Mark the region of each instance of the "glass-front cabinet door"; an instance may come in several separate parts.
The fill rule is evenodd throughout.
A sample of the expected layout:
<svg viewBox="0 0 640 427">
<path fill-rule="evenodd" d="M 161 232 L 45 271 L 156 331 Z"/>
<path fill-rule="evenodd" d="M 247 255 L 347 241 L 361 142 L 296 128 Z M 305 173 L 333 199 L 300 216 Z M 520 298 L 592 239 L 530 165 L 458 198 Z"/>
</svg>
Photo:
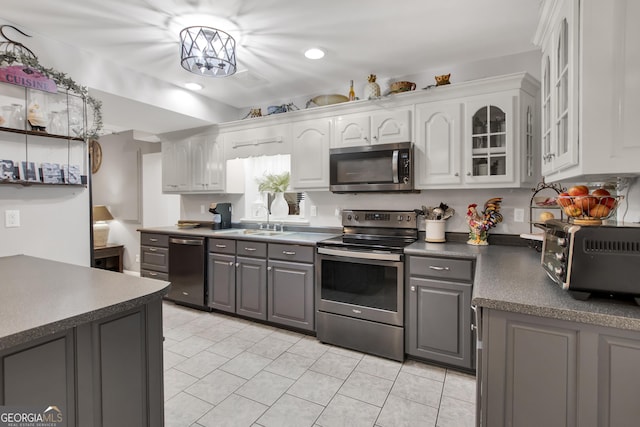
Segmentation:
<svg viewBox="0 0 640 427">
<path fill-rule="evenodd" d="M 467 151 L 465 181 L 470 183 L 495 182 L 512 182 L 514 178 L 513 163 L 514 97 L 507 95 L 494 95 L 467 102 Z"/>
<path fill-rule="evenodd" d="M 543 52 L 541 74 L 542 72 L 542 96 L 541 103 L 542 125 L 542 151 L 541 167 L 543 176 L 578 164 L 578 47 L 578 2 L 574 0 L 566 0 L 559 3 L 557 16 L 542 44 Z"/>
</svg>

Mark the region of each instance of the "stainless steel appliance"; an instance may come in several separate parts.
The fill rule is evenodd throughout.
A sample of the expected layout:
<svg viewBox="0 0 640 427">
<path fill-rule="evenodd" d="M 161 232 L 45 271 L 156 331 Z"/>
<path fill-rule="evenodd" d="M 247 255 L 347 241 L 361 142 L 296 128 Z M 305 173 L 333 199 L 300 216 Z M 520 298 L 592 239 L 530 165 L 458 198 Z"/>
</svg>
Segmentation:
<svg viewBox="0 0 640 427">
<path fill-rule="evenodd" d="M 231 223 L 232 203 L 211 203 L 209 208 L 209 212 L 213 214 L 213 222 L 212 229 L 226 229 L 231 228 Z"/>
<path fill-rule="evenodd" d="M 601 293 L 633 296 L 640 306 L 640 236 L 640 225 L 596 225 L 582 226 L 556 220 L 547 220 L 541 258 L 542 266 L 553 281 L 559 284 L 576 299 L 585 300 L 593 293 Z"/>
<path fill-rule="evenodd" d="M 168 276 L 171 286 L 168 294 L 166 298 L 179 303 L 202 309 L 208 309 L 206 303 L 206 271 L 205 267 L 206 253 L 206 240 L 202 237 L 186 237 L 171 236 L 169 239 L 169 269 Z"/>
<path fill-rule="evenodd" d="M 317 337 L 321 341 L 401 361 L 404 357 L 404 261 L 403 248 L 416 240 L 418 235 L 416 213 L 412 211 L 371 211 L 345 210 L 342 214 L 343 235 L 338 237 L 318 242 L 316 260 L 316 321 Z"/>
<path fill-rule="evenodd" d="M 413 147 L 411 142 L 403 143 L 383 144 L 362 146 L 330 149 L 330 190 L 337 193 L 352 192 L 381 192 L 400 191 L 409 192 L 414 190 L 413 167 Z"/>
</svg>

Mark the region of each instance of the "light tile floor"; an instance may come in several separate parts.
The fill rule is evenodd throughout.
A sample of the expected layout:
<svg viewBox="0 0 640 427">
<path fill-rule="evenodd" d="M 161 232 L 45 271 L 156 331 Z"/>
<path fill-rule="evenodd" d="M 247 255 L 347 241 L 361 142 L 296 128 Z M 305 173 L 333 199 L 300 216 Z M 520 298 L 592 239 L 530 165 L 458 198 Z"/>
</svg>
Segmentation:
<svg viewBox="0 0 640 427">
<path fill-rule="evenodd" d="M 229 316 L 195 310 L 164 302 L 164 343 L 165 423 L 166 427 L 355 427 L 364 426 L 387 427 L 471 427 L 475 425 L 475 376 L 411 360 L 400 363 L 321 343 L 313 337 Z"/>
</svg>

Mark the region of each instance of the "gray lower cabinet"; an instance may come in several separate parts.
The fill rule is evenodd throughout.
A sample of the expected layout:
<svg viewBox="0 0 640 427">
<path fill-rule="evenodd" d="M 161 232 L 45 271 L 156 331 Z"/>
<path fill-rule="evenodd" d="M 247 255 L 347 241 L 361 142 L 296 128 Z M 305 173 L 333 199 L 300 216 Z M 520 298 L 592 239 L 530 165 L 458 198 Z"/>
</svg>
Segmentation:
<svg viewBox="0 0 640 427">
<path fill-rule="evenodd" d="M 267 319 L 267 243 L 241 240 L 210 238 L 209 243 L 208 276 L 208 307 L 253 318 L 263 320 Z"/>
<path fill-rule="evenodd" d="M 215 309 L 232 313 L 236 312 L 236 259 L 235 255 L 209 252 L 208 265 L 208 306 Z"/>
<path fill-rule="evenodd" d="M 152 233 L 141 233 L 140 260 L 141 264 L 140 267 L 141 277 L 151 278 L 168 281 L 169 261 L 169 236 L 167 235 Z"/>
<path fill-rule="evenodd" d="M 405 328 L 405 350 L 407 354 L 424 359 L 470 370 L 474 368 L 474 356 L 475 346 L 471 328 L 471 305 L 473 266 L 473 261 L 432 257 L 409 256 L 409 281 L 406 295 L 407 321 Z"/>
<path fill-rule="evenodd" d="M 478 395 L 480 411 L 479 425 L 494 427 L 508 426 L 523 427 L 556 426 L 578 427 L 637 426 L 640 414 L 637 398 L 640 394 L 640 333 L 579 323 L 482 308 L 482 366 L 479 370 L 480 391 Z"/>
<path fill-rule="evenodd" d="M 266 258 L 257 258 L 238 256 L 237 261 L 236 294 L 236 313 L 245 316 L 262 320 L 267 320 L 267 296 L 266 271 L 267 263 Z"/>
<path fill-rule="evenodd" d="M 76 412 L 76 385 L 74 379 L 74 369 L 76 357 L 74 334 L 72 329 L 62 333 L 40 339 L 7 351 L 0 352 L 0 405 L 27 407 L 38 406 L 43 410 L 48 406 L 56 406 L 61 410 L 67 426 L 78 426 L 75 418 L 66 416 Z"/>
<path fill-rule="evenodd" d="M 315 331 L 314 259 L 315 253 L 315 247 L 290 244 L 275 244 L 269 244 L 268 251 L 268 320 L 274 323 L 310 331 Z"/>
<path fill-rule="evenodd" d="M 315 247 L 295 244 L 267 243 L 248 240 L 209 238 L 208 276 L 208 306 L 215 309 L 294 328 L 310 331 L 315 331 L 314 261 Z"/>
<path fill-rule="evenodd" d="M 49 407 L 56 406 L 62 411 L 63 423 L 57 425 L 70 427 L 75 426 L 117 427 L 122 426 L 164 426 L 162 339 L 162 300 L 158 298 L 141 307 L 77 326 L 64 332 L 49 336 L 0 352 L 0 405 Z"/>
</svg>

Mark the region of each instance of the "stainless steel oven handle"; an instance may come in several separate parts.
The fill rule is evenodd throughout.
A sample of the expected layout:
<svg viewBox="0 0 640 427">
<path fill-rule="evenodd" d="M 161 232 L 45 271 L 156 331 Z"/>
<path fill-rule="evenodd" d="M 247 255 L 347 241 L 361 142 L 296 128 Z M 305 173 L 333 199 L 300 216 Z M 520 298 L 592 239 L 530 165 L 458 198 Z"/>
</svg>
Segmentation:
<svg viewBox="0 0 640 427">
<path fill-rule="evenodd" d="M 398 162 L 398 160 L 399 150 L 393 150 L 392 159 L 392 167 L 393 179 L 393 183 L 399 183 Z"/>
<path fill-rule="evenodd" d="M 204 243 L 204 240 L 192 239 L 170 238 L 170 243 L 185 245 L 189 245 L 202 246 Z"/>
<path fill-rule="evenodd" d="M 319 254 L 323 254 L 330 255 L 339 256 L 347 258 L 368 259 L 372 260 L 395 261 L 401 261 L 401 254 L 392 253 L 366 252 L 360 252 L 327 248 L 325 247 L 318 247 L 317 250 Z"/>
</svg>

